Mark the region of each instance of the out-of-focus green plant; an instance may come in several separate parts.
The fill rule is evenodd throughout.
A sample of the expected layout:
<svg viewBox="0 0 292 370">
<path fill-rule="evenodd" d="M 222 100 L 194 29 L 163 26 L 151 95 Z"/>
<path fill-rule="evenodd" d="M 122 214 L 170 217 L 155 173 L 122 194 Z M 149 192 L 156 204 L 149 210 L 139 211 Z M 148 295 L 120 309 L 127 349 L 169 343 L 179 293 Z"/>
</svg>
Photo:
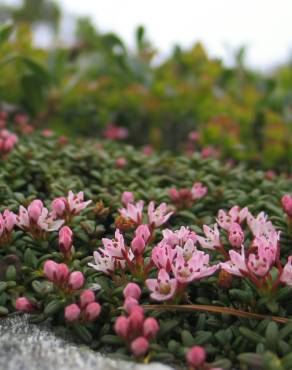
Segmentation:
<svg viewBox="0 0 292 370">
<path fill-rule="evenodd" d="M 68 46 L 57 46 L 46 49 L 36 48 L 31 40 L 34 20 L 23 17 L 16 18 L 15 35 L 1 45 L 0 58 L 6 60 L 0 71 L 0 100 L 15 105 L 31 115 L 36 124 L 52 127 L 59 132 L 73 135 L 100 136 L 109 123 L 129 128 L 129 142 L 138 145 L 152 144 L 157 148 L 166 148 L 176 151 L 190 149 L 187 138 L 190 131 L 197 131 L 200 137 L 196 147 L 212 146 L 220 150 L 222 156 L 239 160 L 247 160 L 256 165 L 263 165 L 267 168 L 278 167 L 289 167 L 292 158 L 291 109 L 292 90 L 291 83 L 292 76 L 289 66 L 279 68 L 272 74 L 266 75 L 250 71 L 244 64 L 244 49 L 240 49 L 235 58 L 235 66 L 231 68 L 223 65 L 222 61 L 209 58 L 200 43 L 187 50 L 175 47 L 172 54 L 160 64 L 155 63 L 156 51 L 148 39 L 143 27 L 138 28 L 135 35 L 136 45 L 130 50 L 117 34 L 102 33 L 93 26 L 89 19 L 83 18 L 77 21 L 75 44 Z M 10 54 L 17 61 L 8 63 Z"/>
</svg>

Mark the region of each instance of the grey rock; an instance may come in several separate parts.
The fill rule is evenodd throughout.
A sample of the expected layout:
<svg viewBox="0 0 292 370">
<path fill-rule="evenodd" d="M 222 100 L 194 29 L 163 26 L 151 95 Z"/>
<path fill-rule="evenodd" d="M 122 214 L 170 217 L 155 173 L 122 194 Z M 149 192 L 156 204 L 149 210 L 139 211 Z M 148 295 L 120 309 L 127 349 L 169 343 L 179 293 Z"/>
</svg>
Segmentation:
<svg viewBox="0 0 292 370">
<path fill-rule="evenodd" d="M 156 363 L 146 365 L 117 360 L 93 351 L 85 346 L 79 346 L 73 343 L 67 338 L 63 338 L 56 335 L 47 324 L 36 325 L 29 323 L 26 316 L 16 316 L 0 319 L 0 369 L 7 370 L 109 370 L 171 370 L 171 367 Z"/>
</svg>

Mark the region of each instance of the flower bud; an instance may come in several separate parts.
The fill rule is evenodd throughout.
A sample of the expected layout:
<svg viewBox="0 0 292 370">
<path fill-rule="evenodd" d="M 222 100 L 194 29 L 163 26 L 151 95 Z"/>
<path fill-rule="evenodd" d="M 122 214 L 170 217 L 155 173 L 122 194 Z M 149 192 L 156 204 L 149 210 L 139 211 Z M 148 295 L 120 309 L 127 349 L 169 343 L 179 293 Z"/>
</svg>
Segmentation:
<svg viewBox="0 0 292 370">
<path fill-rule="evenodd" d="M 170 198 L 171 198 L 172 201 L 177 202 L 180 200 L 180 196 L 178 190 L 175 188 L 171 188 L 168 193 Z"/>
<path fill-rule="evenodd" d="M 200 367 L 204 365 L 206 358 L 206 354 L 205 349 L 199 346 L 195 346 L 191 348 L 190 348 L 187 353 L 186 355 L 186 359 L 189 365 L 195 367 Z"/>
<path fill-rule="evenodd" d="M 138 236 L 137 236 L 132 240 L 131 244 L 131 248 L 134 254 L 135 255 L 137 256 L 143 254 L 143 252 L 145 248 L 145 242 L 142 237 Z"/>
<path fill-rule="evenodd" d="M 142 311 L 141 313 L 140 306 L 137 306 L 132 308 L 129 318 L 130 328 L 131 334 L 132 332 L 136 333 L 140 333 L 142 331 L 144 319 L 144 315 Z"/>
<path fill-rule="evenodd" d="M 132 352 L 135 357 L 139 357 L 143 356 L 147 353 L 149 349 L 149 345 L 148 340 L 143 337 L 138 337 L 132 342 L 130 347 Z"/>
<path fill-rule="evenodd" d="M 92 321 L 96 320 L 96 318 L 100 315 L 101 309 L 101 308 L 100 304 L 96 302 L 92 302 L 87 305 L 84 312 L 86 321 Z"/>
<path fill-rule="evenodd" d="M 127 161 L 124 157 L 120 157 L 116 159 L 116 167 L 119 168 L 123 168 L 127 165 Z"/>
<path fill-rule="evenodd" d="M 72 238 L 72 234 L 73 236 L 72 230 L 67 226 L 65 226 L 61 228 L 59 232 L 59 244 L 61 252 L 67 254 L 71 251 L 73 241 Z"/>
<path fill-rule="evenodd" d="M 57 265 L 57 272 L 56 279 L 58 283 L 62 283 L 66 281 L 67 281 L 69 274 L 69 270 L 66 264 L 62 263 Z"/>
<path fill-rule="evenodd" d="M 127 339 L 129 332 L 129 319 L 124 316 L 120 316 L 116 319 L 115 323 L 114 328 L 117 335 L 124 339 Z"/>
<path fill-rule="evenodd" d="M 20 297 L 16 299 L 16 305 L 15 303 L 16 310 L 23 312 L 28 312 L 26 313 L 32 312 L 33 308 L 33 307 L 30 301 L 25 297 Z"/>
<path fill-rule="evenodd" d="M 149 340 L 151 340 L 155 338 L 159 330 L 159 325 L 156 319 L 151 317 L 145 320 L 143 326 L 143 335 Z"/>
<path fill-rule="evenodd" d="M 84 275 L 79 271 L 75 271 L 70 274 L 68 282 L 68 287 L 69 285 L 70 289 L 77 290 L 81 288 L 84 284 Z"/>
<path fill-rule="evenodd" d="M 45 262 L 44 267 L 44 273 L 47 279 L 53 282 L 56 278 L 57 276 L 58 264 L 55 262 L 51 260 L 49 260 Z"/>
<path fill-rule="evenodd" d="M 87 307 L 86 306 L 90 303 L 91 303 L 95 301 L 95 295 L 93 291 L 88 289 L 88 290 L 83 291 L 80 295 L 80 304 L 81 308 Z"/>
<path fill-rule="evenodd" d="M 6 230 L 9 232 L 11 232 L 16 222 L 16 215 L 12 212 L 7 209 L 5 209 L 3 213 L 3 217 L 5 225 Z"/>
<path fill-rule="evenodd" d="M 28 207 L 28 214 L 30 218 L 31 219 L 35 222 L 37 222 L 42 212 L 43 207 L 43 203 L 39 200 L 37 199 L 33 201 L 32 202 Z"/>
<path fill-rule="evenodd" d="M 134 197 L 133 193 L 128 191 L 124 191 L 121 197 L 121 200 L 124 205 L 127 206 L 128 203 L 133 203 L 134 201 Z"/>
<path fill-rule="evenodd" d="M 123 307 L 125 311 L 129 314 L 131 313 L 133 307 L 137 306 L 140 307 L 138 302 L 135 298 L 131 297 L 127 297 L 124 302 L 124 303 Z"/>
<path fill-rule="evenodd" d="M 59 217 L 63 216 L 64 210 L 65 212 L 66 204 L 66 199 L 62 197 L 61 198 L 57 198 L 52 201 L 51 206 L 52 209 L 55 214 Z"/>
<path fill-rule="evenodd" d="M 291 196 L 287 194 L 283 196 L 281 200 L 283 211 L 287 214 L 289 218 L 292 218 L 292 196 Z"/>
<path fill-rule="evenodd" d="M 230 243 L 232 246 L 237 248 L 241 246 L 243 244 L 244 240 L 244 234 L 241 227 L 238 223 L 234 223 L 229 227 L 228 234 L 228 239 Z"/>
<path fill-rule="evenodd" d="M 151 235 L 148 225 L 146 225 L 142 224 L 144 225 L 139 225 L 135 231 L 135 236 L 137 237 L 141 237 L 144 241 L 147 245 L 147 243 L 149 240 L 150 235 Z"/>
<path fill-rule="evenodd" d="M 124 288 L 123 292 L 124 298 L 126 298 L 131 297 L 137 299 L 135 300 L 139 300 L 139 299 L 141 295 L 141 290 L 139 286 L 137 284 L 133 283 L 128 283 L 126 287 Z"/>
<path fill-rule="evenodd" d="M 65 320 L 71 322 L 78 320 L 79 317 L 81 312 L 80 309 L 77 304 L 70 304 L 72 305 L 68 305 L 65 309 L 65 313 L 64 316 L 65 316 Z"/>
</svg>

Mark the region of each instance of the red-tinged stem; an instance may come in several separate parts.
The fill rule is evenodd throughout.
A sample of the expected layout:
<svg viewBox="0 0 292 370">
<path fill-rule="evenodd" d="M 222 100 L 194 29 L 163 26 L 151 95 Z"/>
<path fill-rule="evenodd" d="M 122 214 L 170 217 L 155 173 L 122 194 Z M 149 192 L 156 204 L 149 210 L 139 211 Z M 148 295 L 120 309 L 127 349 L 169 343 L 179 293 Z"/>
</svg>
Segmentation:
<svg viewBox="0 0 292 370">
<path fill-rule="evenodd" d="M 227 314 L 239 317 L 256 319 L 258 320 L 269 319 L 278 323 L 285 324 L 292 321 L 287 318 L 276 316 L 265 315 L 239 310 L 233 308 L 207 305 L 185 305 L 165 304 L 162 305 L 141 305 L 145 310 L 168 311 L 177 311 L 190 312 L 199 311 L 216 313 L 221 314 Z"/>
</svg>

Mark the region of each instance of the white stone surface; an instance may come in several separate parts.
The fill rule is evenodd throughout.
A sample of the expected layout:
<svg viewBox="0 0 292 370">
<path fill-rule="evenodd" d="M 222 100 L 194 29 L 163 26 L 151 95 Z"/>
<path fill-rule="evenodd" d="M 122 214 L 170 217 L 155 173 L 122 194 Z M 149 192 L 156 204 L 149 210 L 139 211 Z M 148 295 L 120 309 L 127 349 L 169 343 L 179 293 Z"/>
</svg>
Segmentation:
<svg viewBox="0 0 292 370">
<path fill-rule="evenodd" d="M 25 316 L 16 316 L 8 318 L 0 318 L 0 369 L 7 370 L 171 370 L 171 368 L 161 364 L 155 363 L 148 365 L 137 364 L 133 362 L 129 362 L 111 359 L 110 355 L 107 357 L 91 350 L 85 346 L 78 346 L 64 339 L 58 337 L 44 325 L 38 325 L 30 324 Z"/>
</svg>

